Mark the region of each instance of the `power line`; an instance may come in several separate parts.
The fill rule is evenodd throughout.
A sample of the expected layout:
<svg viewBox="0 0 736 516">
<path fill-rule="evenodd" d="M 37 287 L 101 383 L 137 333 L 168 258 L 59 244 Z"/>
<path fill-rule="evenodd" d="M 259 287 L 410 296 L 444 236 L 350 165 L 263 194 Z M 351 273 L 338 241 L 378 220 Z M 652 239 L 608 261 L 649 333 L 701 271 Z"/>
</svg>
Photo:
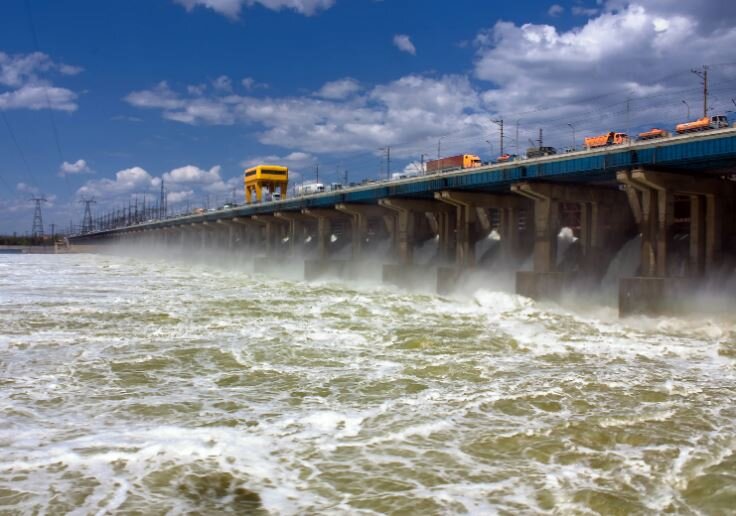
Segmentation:
<svg viewBox="0 0 736 516">
<path fill-rule="evenodd" d="M 0 110 L 0 116 L 3 120 L 6 127 L 13 143 L 20 156 L 25 168 L 25 171 L 29 178 L 32 185 L 38 188 L 38 184 L 32 172 L 31 168 L 10 124 L 8 119 L 5 114 L 3 110 Z"/>
<path fill-rule="evenodd" d="M 60 163 L 64 163 L 64 159 L 60 141 L 59 134 L 46 84 L 42 82 L 41 84 L 44 94 L 48 110 L 48 114 L 53 136 L 56 149 L 59 157 Z M 40 52 L 40 48 L 36 29 L 30 5 L 30 0 L 25 0 L 24 3 L 26 10 L 29 26 L 33 41 L 34 47 L 37 52 Z M 71 188 L 67 174 L 63 174 L 68 193 L 71 195 Z"/>
</svg>

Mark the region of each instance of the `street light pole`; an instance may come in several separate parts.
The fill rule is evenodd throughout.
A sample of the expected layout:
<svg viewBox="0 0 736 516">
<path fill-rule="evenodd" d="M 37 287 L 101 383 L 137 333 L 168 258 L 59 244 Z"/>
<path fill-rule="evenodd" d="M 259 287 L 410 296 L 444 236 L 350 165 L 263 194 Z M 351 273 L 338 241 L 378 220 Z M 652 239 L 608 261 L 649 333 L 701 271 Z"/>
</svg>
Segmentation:
<svg viewBox="0 0 736 516">
<path fill-rule="evenodd" d="M 573 151 L 576 150 L 576 141 L 575 128 L 573 124 L 571 123 L 566 124 L 572 129 L 572 144 L 573 142 L 572 149 Z"/>
<path fill-rule="evenodd" d="M 493 148 L 493 143 L 489 140 L 485 140 L 488 145 L 489 143 L 490 149 L 490 155 L 491 161 L 493 158 L 493 153 L 494 155 Z"/>
<path fill-rule="evenodd" d="M 687 101 L 686 100 L 682 100 L 682 103 L 686 105 L 687 109 L 687 121 L 690 121 L 690 107 Z"/>
<path fill-rule="evenodd" d="M 503 118 L 498 120 L 493 120 L 493 122 L 499 126 L 500 130 L 500 155 L 503 156 L 504 154 L 504 122 Z"/>
<path fill-rule="evenodd" d="M 691 72 L 701 78 L 704 87 L 703 94 L 703 117 L 708 117 L 708 66 L 702 66 L 702 71 L 695 70 L 691 70 Z"/>
</svg>

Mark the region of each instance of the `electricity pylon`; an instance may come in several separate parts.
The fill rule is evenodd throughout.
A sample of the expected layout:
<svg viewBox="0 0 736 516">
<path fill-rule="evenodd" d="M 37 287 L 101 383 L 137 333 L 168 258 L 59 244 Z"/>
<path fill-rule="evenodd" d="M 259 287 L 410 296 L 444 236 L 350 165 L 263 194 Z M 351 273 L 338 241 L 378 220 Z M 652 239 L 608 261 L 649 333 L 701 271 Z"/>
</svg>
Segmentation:
<svg viewBox="0 0 736 516">
<path fill-rule="evenodd" d="M 48 201 L 43 197 L 33 197 L 29 200 L 35 201 L 35 206 L 33 222 L 31 236 L 35 238 L 40 237 L 41 239 L 44 235 L 44 229 L 41 208 L 41 203 Z"/>
<path fill-rule="evenodd" d="M 91 211 L 91 205 L 97 202 L 93 199 L 83 199 L 79 202 L 84 204 L 85 208 L 81 231 L 82 234 L 92 232 L 94 228 Z"/>
</svg>

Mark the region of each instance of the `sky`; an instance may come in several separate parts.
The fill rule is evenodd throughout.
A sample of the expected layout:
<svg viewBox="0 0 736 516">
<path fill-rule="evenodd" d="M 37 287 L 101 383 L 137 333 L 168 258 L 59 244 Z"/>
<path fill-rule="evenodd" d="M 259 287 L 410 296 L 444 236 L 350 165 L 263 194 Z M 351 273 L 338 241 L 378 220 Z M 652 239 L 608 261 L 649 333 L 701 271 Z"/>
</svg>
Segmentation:
<svg viewBox="0 0 736 516">
<path fill-rule="evenodd" d="M 93 215 L 158 198 L 162 180 L 171 212 L 202 206 L 214 207 L 243 197 L 242 169 L 263 162 L 290 166 L 292 183 L 319 179 L 323 182 L 357 181 L 420 168 L 421 161 L 461 153 L 478 153 L 485 162 L 504 152 L 523 154 L 542 128 L 545 145 L 560 147 L 580 146 L 584 136 L 615 130 L 631 132 L 674 124 L 703 115 L 702 79 L 692 72 L 708 64 L 711 114 L 736 116 L 736 2 L 725 0 L 580 0 L 495 2 L 478 0 L 141 0 L 6 0 L 0 4 L 0 234 L 31 232 L 35 197 L 42 197 L 45 232 L 81 224 L 84 199 L 94 200 Z"/>
</svg>

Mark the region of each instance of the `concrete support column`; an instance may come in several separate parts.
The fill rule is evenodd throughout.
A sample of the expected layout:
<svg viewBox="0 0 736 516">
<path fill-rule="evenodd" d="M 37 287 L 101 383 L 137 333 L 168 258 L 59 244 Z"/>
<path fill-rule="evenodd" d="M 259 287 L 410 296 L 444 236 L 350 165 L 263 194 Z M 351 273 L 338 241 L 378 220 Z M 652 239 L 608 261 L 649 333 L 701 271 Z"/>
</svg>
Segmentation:
<svg viewBox="0 0 736 516">
<path fill-rule="evenodd" d="M 711 271 L 719 262 L 723 230 L 721 206 L 723 197 L 733 192 L 733 186 L 727 181 L 707 177 L 683 175 L 638 169 L 631 171 L 620 171 L 616 178 L 625 185 L 630 206 L 642 234 L 642 252 L 641 275 L 646 276 L 668 277 L 669 243 L 674 216 L 674 194 L 688 196 L 690 200 L 690 223 L 689 270 L 694 276 Z"/>
<path fill-rule="evenodd" d="M 527 203 L 524 199 L 515 196 L 474 192 L 448 191 L 435 192 L 435 198 L 455 208 L 456 265 L 460 267 L 474 267 L 476 263 L 475 248 L 477 241 L 491 231 L 491 222 L 485 209 L 495 209 L 500 211 L 500 225 L 501 245 L 512 253 L 518 244 L 518 220 L 514 231 L 510 231 L 511 220 L 515 218 L 510 216 Z"/>
<path fill-rule="evenodd" d="M 535 201 L 534 214 L 535 239 L 534 242 L 534 259 L 533 257 L 534 269 L 537 272 L 552 272 L 556 269 L 557 253 L 557 235 L 559 231 L 559 203 L 551 198 L 540 198 Z"/>
<path fill-rule="evenodd" d="M 246 244 L 250 251 L 253 251 L 253 249 L 261 246 L 262 234 L 262 225 L 258 223 L 250 218 L 235 217 L 230 220 L 234 223 L 244 227 L 245 231 L 244 239 Z"/>
<path fill-rule="evenodd" d="M 292 212 L 276 212 L 275 217 L 282 219 L 288 223 L 289 253 L 290 256 L 297 256 L 303 249 L 306 231 L 306 222 L 311 218 L 300 213 Z"/>
<path fill-rule="evenodd" d="M 713 193 L 706 194 L 706 216 L 705 265 L 707 272 L 712 270 L 721 262 L 723 223 L 723 202 L 721 197 Z M 733 187 L 729 185 L 729 190 L 733 191 Z"/>
<path fill-rule="evenodd" d="M 440 257 L 442 261 L 449 262 L 456 258 L 457 248 L 457 240 L 456 236 L 457 220 L 456 216 L 449 212 L 442 212 L 437 215 L 439 223 L 439 239 Z"/>
<path fill-rule="evenodd" d="M 263 249 L 267 255 L 273 255 L 277 249 L 281 238 L 281 231 L 285 224 L 285 221 L 272 215 L 255 215 L 251 218 L 256 222 L 263 225 L 265 230 L 265 235 L 263 241 Z"/>
<path fill-rule="evenodd" d="M 352 257 L 355 261 L 363 256 L 364 249 L 364 245 L 368 236 L 368 225 L 370 217 L 378 218 L 390 215 L 391 211 L 376 205 L 368 205 L 353 203 L 340 203 L 335 205 L 335 209 L 350 216 L 351 218 L 351 245 Z"/>
<path fill-rule="evenodd" d="M 521 252 L 522 248 L 519 227 L 520 222 L 519 217 L 521 208 L 501 208 L 499 211 L 499 227 L 498 231 L 501 237 L 502 249 L 502 253 L 507 261 L 512 261 L 521 258 Z"/>
<path fill-rule="evenodd" d="M 609 214 L 626 203 L 624 194 L 616 190 L 608 188 L 541 183 L 520 183 L 512 185 L 511 190 L 534 201 L 534 218 L 535 232 L 534 255 L 534 271 L 545 273 L 552 272 L 556 269 L 557 257 L 557 238 L 560 228 L 560 203 L 575 203 L 580 206 L 581 224 L 579 236 L 583 254 L 583 270 L 603 272 L 607 262 L 601 258 L 619 241 L 629 225 L 627 220 L 620 217 L 613 217 L 604 224 L 603 214 Z"/>
<path fill-rule="evenodd" d="M 619 285 L 619 315 L 647 313 L 659 313 L 677 309 L 678 302 L 687 297 L 687 292 L 693 285 L 693 279 L 712 272 L 719 266 L 723 233 L 723 218 L 722 207 L 725 199 L 733 199 L 734 187 L 732 182 L 699 174 L 687 175 L 638 169 L 631 171 L 619 171 L 616 178 L 624 184 L 632 211 L 642 233 L 642 248 L 641 277 L 622 278 Z M 676 194 L 689 200 L 689 244 L 687 256 L 687 277 L 673 277 L 669 268 L 671 257 L 670 241 L 674 217 L 674 200 Z"/>
<path fill-rule="evenodd" d="M 225 249 L 231 251 L 235 248 L 235 243 L 238 226 L 234 223 L 228 220 L 218 219 L 217 222 L 219 228 L 221 232 L 221 246 Z"/>
<path fill-rule="evenodd" d="M 668 189 L 662 189 L 657 192 L 658 206 L 657 220 L 658 220 L 657 232 L 656 275 L 660 277 L 664 277 L 668 275 L 668 247 L 671 234 L 671 230 L 674 219 L 674 195 L 672 191 Z"/>
<path fill-rule="evenodd" d="M 688 271 L 691 276 L 701 276 L 705 271 L 705 225 L 706 215 L 705 204 L 706 206 L 705 198 L 697 195 L 691 195 L 689 199 L 690 201 L 690 229 L 689 252 Z"/>
<path fill-rule="evenodd" d="M 396 212 L 396 235 L 398 246 L 398 257 L 401 264 L 407 265 L 413 263 L 413 254 L 414 248 L 417 242 L 417 226 L 419 225 L 418 216 L 423 216 L 427 213 L 450 213 L 454 210 L 445 203 L 425 200 L 405 199 L 387 198 L 379 200 L 379 205 Z"/>
<path fill-rule="evenodd" d="M 305 215 L 316 218 L 317 222 L 317 244 L 318 256 L 320 260 L 324 260 L 329 259 L 332 230 L 332 221 L 338 219 L 349 219 L 343 212 L 337 210 L 321 209 L 313 209 L 303 209 L 302 212 Z"/>
<path fill-rule="evenodd" d="M 560 227 L 559 201 L 552 194 L 551 185 L 543 184 L 522 183 L 512 185 L 512 191 L 531 199 L 534 201 L 534 248 L 533 257 L 534 271 L 540 273 L 554 272 L 556 268 L 557 256 L 557 237 Z"/>
</svg>

